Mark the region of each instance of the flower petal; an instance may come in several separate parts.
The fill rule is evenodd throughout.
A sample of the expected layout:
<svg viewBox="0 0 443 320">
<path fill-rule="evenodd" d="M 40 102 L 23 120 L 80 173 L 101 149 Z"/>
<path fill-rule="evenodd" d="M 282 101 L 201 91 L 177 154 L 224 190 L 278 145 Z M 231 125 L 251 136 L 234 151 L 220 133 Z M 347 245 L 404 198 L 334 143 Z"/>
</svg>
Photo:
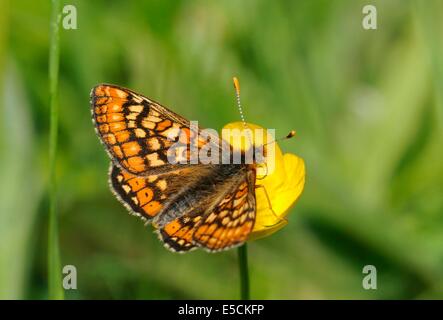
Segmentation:
<svg viewBox="0 0 443 320">
<path fill-rule="evenodd" d="M 253 240 L 267 236 L 277 231 L 287 224 L 286 217 L 290 209 L 302 193 L 305 181 L 305 165 L 303 159 L 293 154 L 288 153 L 283 156 L 283 161 L 280 165 L 277 160 L 275 174 L 265 178 L 262 182 L 258 181 L 256 183 L 257 187 L 256 192 L 257 206 L 256 221 L 252 232 L 249 239 Z M 272 211 L 268 202 L 271 202 Z"/>
</svg>

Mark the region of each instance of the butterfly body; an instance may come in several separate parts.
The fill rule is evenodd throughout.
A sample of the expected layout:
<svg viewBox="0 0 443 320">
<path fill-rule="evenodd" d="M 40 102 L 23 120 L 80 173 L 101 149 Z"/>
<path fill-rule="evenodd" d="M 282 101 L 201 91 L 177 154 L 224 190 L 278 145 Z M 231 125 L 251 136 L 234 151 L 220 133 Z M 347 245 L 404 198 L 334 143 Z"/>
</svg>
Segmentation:
<svg viewBox="0 0 443 320">
<path fill-rule="evenodd" d="M 175 219 L 185 215 L 196 215 L 199 210 L 199 214 L 204 214 L 212 210 L 217 203 L 221 200 L 219 198 L 229 192 L 232 185 L 238 183 L 239 177 L 246 174 L 246 168 L 241 165 L 223 165 L 206 165 L 210 168 L 203 170 L 205 174 L 200 174 L 199 179 L 195 179 L 192 183 L 185 181 L 180 182 L 182 189 L 171 197 L 156 217 L 152 223 L 157 227 L 163 227 L 168 223 Z"/>
<path fill-rule="evenodd" d="M 152 223 L 164 244 L 173 251 L 184 252 L 200 247 L 212 252 L 223 250 L 244 243 L 254 226 L 256 209 L 255 192 L 256 164 L 239 164 L 227 163 L 207 164 L 200 161 L 194 164 L 170 163 L 170 159 L 172 146 L 183 146 L 185 151 L 181 156 L 190 157 L 187 146 L 194 141 L 199 148 L 209 141 L 199 138 L 199 131 L 190 127 L 190 122 L 154 101 L 127 89 L 112 85 L 102 85 L 95 86 L 91 93 L 91 103 L 93 119 L 98 136 L 104 145 L 112 161 L 110 171 L 110 186 L 117 198 L 133 213 Z M 215 138 L 210 141 L 217 148 L 221 158 L 226 154 L 225 143 Z"/>
</svg>

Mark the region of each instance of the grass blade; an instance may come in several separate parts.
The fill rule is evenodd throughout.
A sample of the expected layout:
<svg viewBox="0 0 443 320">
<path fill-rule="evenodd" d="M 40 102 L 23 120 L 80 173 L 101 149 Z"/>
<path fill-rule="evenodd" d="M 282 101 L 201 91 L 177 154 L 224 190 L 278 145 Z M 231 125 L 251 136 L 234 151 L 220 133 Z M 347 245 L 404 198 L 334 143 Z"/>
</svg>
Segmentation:
<svg viewBox="0 0 443 320">
<path fill-rule="evenodd" d="M 61 17 L 60 12 L 60 4 L 59 0 L 52 0 L 52 9 L 50 27 L 49 71 L 50 118 L 49 149 L 49 168 L 50 172 L 49 187 L 49 214 L 48 237 L 48 287 L 50 299 L 64 299 L 64 293 L 61 284 L 61 267 L 58 234 L 57 200 L 56 165 L 57 144 L 58 132 L 58 84 L 59 62 L 59 26 Z"/>
</svg>

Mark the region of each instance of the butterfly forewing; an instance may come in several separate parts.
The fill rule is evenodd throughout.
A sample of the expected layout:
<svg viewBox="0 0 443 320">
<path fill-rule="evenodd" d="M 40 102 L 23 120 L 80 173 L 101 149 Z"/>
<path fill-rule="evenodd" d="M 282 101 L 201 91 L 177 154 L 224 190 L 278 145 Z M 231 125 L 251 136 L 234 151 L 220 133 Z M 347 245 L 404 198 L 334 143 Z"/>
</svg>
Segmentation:
<svg viewBox="0 0 443 320">
<path fill-rule="evenodd" d="M 178 162 L 185 163 L 190 163 L 190 152 L 188 146 L 193 142 L 199 148 L 207 142 L 200 137 L 198 129 L 191 130 L 189 121 L 167 109 L 156 102 L 127 89 L 111 85 L 98 85 L 91 91 L 91 100 L 93 119 L 99 137 L 104 144 L 113 162 L 132 174 L 141 175 L 166 172 L 177 169 L 172 166 Z M 215 138 L 211 136 L 211 141 L 218 146 L 223 145 Z"/>
</svg>

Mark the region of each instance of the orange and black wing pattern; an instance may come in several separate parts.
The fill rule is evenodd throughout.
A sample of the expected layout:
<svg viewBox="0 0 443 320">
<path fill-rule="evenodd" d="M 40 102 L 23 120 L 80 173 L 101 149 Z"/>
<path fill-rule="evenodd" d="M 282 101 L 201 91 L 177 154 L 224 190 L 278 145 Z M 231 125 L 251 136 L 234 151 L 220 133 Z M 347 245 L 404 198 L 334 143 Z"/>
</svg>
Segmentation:
<svg viewBox="0 0 443 320">
<path fill-rule="evenodd" d="M 200 247 L 208 251 L 213 252 L 225 250 L 241 244 L 246 241 L 254 226 L 256 209 L 255 198 L 255 172 L 250 171 L 242 182 L 236 185 L 234 189 L 227 193 L 223 199 L 211 209 L 205 213 L 203 208 L 198 208 L 191 214 L 175 219 L 159 230 L 160 239 L 164 242 L 169 249 L 180 252 L 189 250 L 195 247 Z"/>
<path fill-rule="evenodd" d="M 154 173 L 161 173 L 173 170 L 170 159 L 175 159 L 177 163 L 181 158 L 189 160 L 189 151 L 188 147 L 193 140 L 199 147 L 208 141 L 195 141 L 199 136 L 196 130 L 190 131 L 190 122 L 154 101 L 127 89 L 112 85 L 101 84 L 93 88 L 91 92 L 91 103 L 93 120 L 98 135 L 114 163 L 132 174 L 139 175 L 148 175 Z M 168 150 L 175 153 L 170 155 L 168 159 Z M 183 147 L 170 148 L 174 145 Z"/>
<path fill-rule="evenodd" d="M 255 220 L 255 191 L 254 186 L 255 172 L 249 172 L 247 177 L 235 186 L 217 203 L 209 209 L 197 203 L 191 206 L 185 214 L 170 221 L 161 227 L 154 226 L 161 240 L 169 250 L 176 252 L 186 252 L 199 246 L 211 252 L 215 252 L 231 248 L 244 242 L 253 228 Z M 116 166 L 111 164 L 110 175 L 110 182 L 112 190 L 119 200 L 128 208 L 130 212 L 140 217 L 147 222 L 150 222 L 161 214 L 163 209 L 174 202 L 174 196 L 186 189 L 194 169 L 186 168 L 160 175 L 142 176 L 137 176 L 129 173 Z M 219 195 L 215 194 L 210 196 L 215 199 Z M 194 194 L 188 197 L 193 198 Z"/>
<path fill-rule="evenodd" d="M 149 222 L 159 214 L 164 207 L 165 201 L 170 201 L 172 196 L 178 192 L 179 188 L 183 188 L 187 185 L 183 181 L 183 175 L 191 169 L 187 168 L 179 169 L 161 175 L 139 176 L 134 175 L 112 164 L 111 165 L 109 179 L 110 185 L 113 192 L 117 197 L 127 208 L 130 212 L 138 216 L 142 217 L 145 221 Z"/>
<path fill-rule="evenodd" d="M 157 233 L 160 239 L 169 250 L 176 252 L 183 253 L 198 247 L 194 244 L 193 236 L 197 226 L 201 220 L 201 215 L 194 212 L 192 215 L 187 214 L 168 223 L 164 227 L 157 229 Z"/>
<path fill-rule="evenodd" d="M 222 201 L 209 213 L 205 215 L 195 231 L 193 238 L 195 244 L 209 251 L 214 252 L 228 249 L 241 244 L 246 241 L 254 226 L 256 209 L 255 186 L 255 171 L 249 171 L 245 179 L 232 192 L 228 193 Z"/>
<path fill-rule="evenodd" d="M 172 197 L 180 191 L 177 187 L 186 188 L 186 179 L 182 177 L 191 174 L 192 169 L 186 168 L 160 175 L 142 176 L 138 176 L 131 174 L 116 166 L 111 164 L 109 177 L 111 189 L 119 201 L 123 203 L 130 213 L 140 217 L 148 223 L 161 213 L 168 201 L 170 202 Z M 157 230 L 161 239 L 166 247 L 172 251 L 179 252 L 186 252 L 196 247 L 193 244 L 192 237 L 194 226 L 201 218 L 194 210 L 192 213 L 192 219 L 187 215 L 176 219 L 166 224 L 164 227 Z"/>
</svg>

